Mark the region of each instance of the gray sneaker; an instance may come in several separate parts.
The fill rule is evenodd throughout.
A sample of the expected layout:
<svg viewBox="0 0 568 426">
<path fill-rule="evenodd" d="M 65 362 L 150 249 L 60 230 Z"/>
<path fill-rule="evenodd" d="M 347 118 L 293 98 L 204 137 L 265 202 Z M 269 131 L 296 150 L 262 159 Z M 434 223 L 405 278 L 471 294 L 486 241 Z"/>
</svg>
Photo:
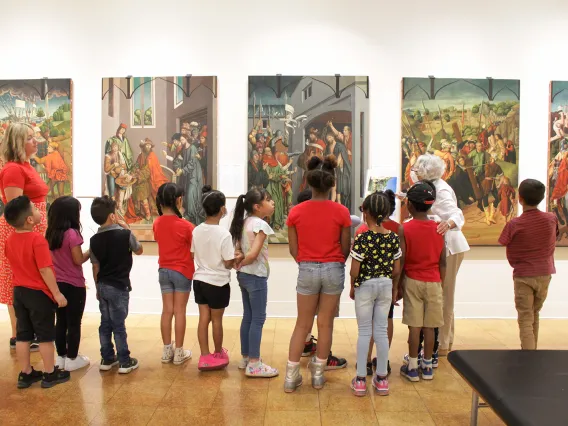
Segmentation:
<svg viewBox="0 0 568 426">
<path fill-rule="evenodd" d="M 296 365 L 292 365 L 287 362 L 286 370 L 286 374 L 284 384 L 284 392 L 289 393 L 294 392 L 298 387 L 302 385 L 303 381 L 302 377 L 300 373 L 300 364 Z"/>
<path fill-rule="evenodd" d="M 326 381 L 324 376 L 324 372 L 326 367 L 326 363 L 321 363 L 315 362 L 317 358 L 313 357 L 309 365 L 310 371 L 312 376 L 311 381 L 312 379 L 312 387 L 316 389 L 322 389 Z"/>
</svg>

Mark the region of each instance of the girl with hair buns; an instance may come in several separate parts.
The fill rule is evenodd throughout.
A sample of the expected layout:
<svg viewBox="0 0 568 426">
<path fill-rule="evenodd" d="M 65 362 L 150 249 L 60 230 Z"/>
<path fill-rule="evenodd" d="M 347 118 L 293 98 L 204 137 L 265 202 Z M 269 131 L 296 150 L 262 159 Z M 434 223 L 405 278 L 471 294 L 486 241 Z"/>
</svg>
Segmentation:
<svg viewBox="0 0 568 426">
<path fill-rule="evenodd" d="M 180 211 L 183 202 L 184 190 L 178 185 L 174 183 L 165 183 L 159 187 L 156 199 L 156 206 L 160 216 L 154 222 L 153 227 L 154 237 L 158 244 L 159 256 L 159 281 L 162 295 L 163 307 L 161 318 L 161 333 L 164 346 L 162 358 L 163 363 L 172 362 L 177 365 L 181 364 L 191 358 L 191 351 L 183 349 L 184 339 L 186 328 L 186 309 L 190 293 L 193 276 L 195 270 L 191 252 L 192 236 L 195 226 L 190 222 L 183 219 Z M 175 343 L 172 339 L 172 321 L 175 316 Z"/>
<path fill-rule="evenodd" d="M 13 123 L 6 130 L 0 150 L 0 156 L 5 163 L 0 173 L 0 191 L 4 205 L 13 199 L 22 195 L 27 195 L 41 213 L 41 222 L 33 229 L 44 235 L 47 227 L 46 199 L 48 192 L 48 187 L 34 168 L 30 165 L 30 159 L 37 151 L 38 144 L 34 137 L 35 133 L 30 125 L 23 123 Z M 3 215 L 0 219 L 0 303 L 8 305 L 8 309 L 12 328 L 12 336 L 10 340 L 10 347 L 15 350 L 16 342 L 16 320 L 13 306 L 13 299 L 12 272 L 5 251 L 5 242 L 14 230 L 5 220 Z M 37 343 L 32 342 L 31 350 L 39 350 Z"/>
<path fill-rule="evenodd" d="M 300 360 L 305 344 L 305 336 L 311 331 L 315 315 L 319 305 L 317 322 L 318 328 L 318 340 L 317 351 L 310 364 L 312 379 L 312 386 L 317 389 L 321 389 L 325 382 L 324 373 L 332 342 L 333 324 L 340 296 L 344 288 L 345 274 L 345 262 L 350 250 L 351 236 L 351 219 L 349 210 L 344 206 L 329 200 L 330 193 L 335 184 L 336 158 L 331 155 L 322 160 L 318 157 L 312 157 L 307 164 L 307 182 L 312 189 L 312 199 L 296 206 L 291 210 L 287 221 L 290 253 L 299 265 L 299 273 L 297 283 L 297 321 L 291 339 L 284 388 L 285 392 L 292 392 L 303 383 L 300 373 Z"/>
</svg>

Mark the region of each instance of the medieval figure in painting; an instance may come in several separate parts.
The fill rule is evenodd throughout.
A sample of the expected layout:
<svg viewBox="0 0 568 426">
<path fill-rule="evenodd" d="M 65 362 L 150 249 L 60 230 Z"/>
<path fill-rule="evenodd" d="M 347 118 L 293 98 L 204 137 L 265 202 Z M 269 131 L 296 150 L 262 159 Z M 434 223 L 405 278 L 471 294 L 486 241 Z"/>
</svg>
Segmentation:
<svg viewBox="0 0 568 426">
<path fill-rule="evenodd" d="M 318 138 L 319 131 L 312 127 L 309 131 L 309 139 L 307 143 L 304 151 L 299 157 L 297 162 L 299 168 L 303 170 L 302 178 L 302 182 L 300 186 L 300 192 L 307 188 L 306 173 L 307 175 L 307 165 L 309 161 L 313 156 L 317 156 L 323 158 L 326 149 L 326 145 L 322 140 Z"/>
<path fill-rule="evenodd" d="M 568 192 L 568 151 L 563 150 L 557 154 L 549 171 L 551 188 L 553 186 L 552 194 L 550 198 L 552 203 L 552 210 L 556 215 L 561 225 L 564 225 L 568 219 L 568 210 L 566 206 L 566 195 Z M 563 216 L 559 213 L 562 209 Z"/>
<path fill-rule="evenodd" d="M 257 151 L 253 150 L 249 153 L 250 159 L 248 165 L 249 188 L 266 188 L 269 182 L 268 179 L 268 175 L 266 171 L 268 164 L 263 164 Z"/>
<path fill-rule="evenodd" d="M 466 161 L 464 157 L 460 156 L 458 159 L 454 174 L 448 179 L 448 183 L 454 190 L 457 199 L 465 205 L 471 205 L 475 200 L 475 193 L 467 171 Z"/>
<path fill-rule="evenodd" d="M 506 148 L 505 143 L 501 135 L 497 133 L 495 135 L 495 151 L 497 155 L 497 160 L 500 161 L 505 161 Z"/>
<path fill-rule="evenodd" d="M 183 205 L 185 210 L 184 215 L 189 221 L 196 225 L 201 224 L 205 219 L 205 214 L 203 210 L 202 202 L 203 175 L 200 161 L 201 157 L 198 152 L 196 145 L 192 144 L 186 136 L 182 135 L 180 139 L 182 146 L 181 152 L 174 161 L 174 170 L 176 175 L 179 179 L 177 183 L 184 189 L 185 193 Z"/>
<path fill-rule="evenodd" d="M 451 153 L 452 144 L 446 140 L 444 138 L 441 142 L 441 150 L 434 150 L 434 154 L 440 157 L 445 162 L 446 166 L 445 171 L 442 177 L 443 181 L 447 181 L 455 174 L 455 162 L 454 158 Z"/>
<path fill-rule="evenodd" d="M 508 140 L 505 147 L 504 161 L 508 162 L 512 164 L 516 164 L 517 160 L 516 155 L 516 149 L 514 143 L 510 140 Z"/>
<path fill-rule="evenodd" d="M 131 185 L 120 186 L 118 179 L 120 178 L 124 179 L 127 173 L 126 163 L 117 142 L 113 142 L 111 145 L 111 152 L 105 154 L 104 165 L 104 172 L 106 177 L 109 196 L 115 198 L 116 204 L 120 214 L 124 216 L 125 213 L 124 208 L 125 200 L 131 197 L 132 189 Z"/>
<path fill-rule="evenodd" d="M 150 139 L 146 138 L 140 145 L 141 151 L 133 167 L 133 175 L 136 179 L 132 189 L 132 195 L 128 203 L 128 210 L 126 216 L 127 221 L 135 221 L 142 217 L 149 222 L 152 217 L 152 207 L 154 209 L 157 192 L 160 186 L 169 181 L 163 173 L 158 159 L 156 155 L 153 151 L 154 145 Z"/>
<path fill-rule="evenodd" d="M 166 142 L 162 142 L 162 144 L 167 149 L 162 151 L 166 159 L 168 168 L 173 169 L 173 162 L 176 157 L 180 154 L 182 148 L 180 139 L 182 134 L 176 132 L 171 138 L 171 143 Z"/>
<path fill-rule="evenodd" d="M 266 189 L 274 202 L 275 208 L 274 213 L 271 219 L 271 226 L 276 230 L 280 230 L 284 227 L 285 219 L 285 207 L 286 209 L 282 184 L 283 179 L 285 179 L 287 174 L 280 164 L 273 155 L 271 149 L 267 147 L 263 156 L 263 167 L 268 175 L 268 184 Z"/>
<path fill-rule="evenodd" d="M 207 137 L 208 133 L 206 124 L 201 129 L 199 136 L 199 140 L 198 151 L 201 157 L 200 161 L 203 175 L 203 181 L 204 185 L 207 184 L 207 158 L 208 158 L 207 154 L 208 148 L 207 141 Z"/>
<path fill-rule="evenodd" d="M 496 224 L 495 217 L 496 209 L 499 203 L 499 195 L 498 191 L 504 174 L 502 169 L 496 162 L 496 155 L 489 156 L 489 163 L 484 165 L 484 179 L 481 186 L 483 193 L 482 203 L 485 215 L 485 220 L 487 225 Z M 489 203 L 489 196 L 493 196 L 493 201 Z"/>
<path fill-rule="evenodd" d="M 350 165 L 352 161 L 352 134 L 351 130 L 349 126 L 344 126 L 343 133 L 341 133 L 336 129 L 330 120 L 327 125 L 334 135 L 336 139 L 344 144 L 347 149 L 347 152 Z"/>
<path fill-rule="evenodd" d="M 131 170 L 133 166 L 133 154 L 126 134 L 127 124 L 120 124 L 116 132 L 116 134 L 107 140 L 105 146 L 105 154 L 111 153 L 111 146 L 114 141 L 118 144 L 119 150 L 122 154 L 126 163 L 127 171 Z"/>
<path fill-rule="evenodd" d="M 326 136 L 327 145 L 325 155 L 333 155 L 337 158 L 338 166 L 336 169 L 336 185 L 332 192 L 331 196 L 333 201 L 340 203 L 349 208 L 351 207 L 351 188 L 350 184 L 351 180 L 351 166 L 346 148 L 344 144 L 336 141 L 335 137 L 332 133 L 328 133 Z"/>
<path fill-rule="evenodd" d="M 42 164 L 46 171 L 52 196 L 55 198 L 55 186 L 57 186 L 58 196 L 60 197 L 64 195 L 65 184 L 68 179 L 68 167 L 65 162 L 59 151 L 59 143 L 50 141 L 48 145 L 47 155 L 41 158 L 37 157 L 34 158 L 37 163 Z"/>
<path fill-rule="evenodd" d="M 498 194 L 500 200 L 499 209 L 502 216 L 505 218 L 505 222 L 508 223 L 514 215 L 514 209 L 516 197 L 516 193 L 514 189 L 511 184 L 510 179 L 505 176 L 504 175 Z"/>
</svg>

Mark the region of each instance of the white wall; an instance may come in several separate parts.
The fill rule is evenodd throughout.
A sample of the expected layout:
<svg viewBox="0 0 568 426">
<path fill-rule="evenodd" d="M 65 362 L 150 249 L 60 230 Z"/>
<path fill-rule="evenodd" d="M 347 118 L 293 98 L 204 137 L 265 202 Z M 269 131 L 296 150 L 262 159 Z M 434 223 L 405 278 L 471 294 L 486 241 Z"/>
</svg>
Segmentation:
<svg viewBox="0 0 568 426">
<path fill-rule="evenodd" d="M 148 75 L 215 75 L 219 76 L 218 121 L 218 171 L 225 167 L 238 173 L 220 180 L 245 189 L 247 116 L 247 75 L 292 75 L 369 75 L 371 84 L 370 115 L 371 166 L 384 168 L 386 174 L 399 171 L 401 78 L 433 75 L 437 77 L 504 78 L 521 79 L 520 178 L 546 179 L 548 81 L 567 79 L 567 60 L 563 47 L 563 33 L 568 13 L 563 0 L 518 1 L 512 0 L 461 2 L 447 0 L 398 2 L 387 0 L 286 0 L 197 1 L 103 0 L 96 2 L 53 0 L 48 3 L 32 0 L 4 8 L 0 30 L 3 57 L 0 79 L 55 77 L 72 77 L 74 82 L 74 195 L 84 198 L 100 194 L 101 78 L 107 76 Z M 461 316 L 513 316 L 510 269 L 504 260 L 466 260 L 459 277 L 456 313 Z M 132 311 L 160 311 L 155 257 L 136 258 L 133 274 L 134 289 Z M 294 264 L 288 260 L 274 260 L 270 288 L 270 315 L 294 315 Z M 549 316 L 567 316 L 568 291 L 556 277 L 543 314 Z M 559 278 L 568 273 L 568 261 L 559 262 Z M 231 312 L 239 313 L 239 296 L 235 293 Z M 346 298 L 342 313 L 353 314 L 351 303 Z M 88 309 L 97 309 L 90 299 Z"/>
</svg>

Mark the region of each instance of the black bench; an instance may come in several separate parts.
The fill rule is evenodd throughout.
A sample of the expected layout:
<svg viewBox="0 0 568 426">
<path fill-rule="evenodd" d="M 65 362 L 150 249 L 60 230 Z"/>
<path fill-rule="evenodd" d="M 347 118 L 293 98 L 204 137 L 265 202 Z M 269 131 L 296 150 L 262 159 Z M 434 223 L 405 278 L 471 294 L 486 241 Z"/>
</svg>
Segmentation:
<svg viewBox="0 0 568 426">
<path fill-rule="evenodd" d="M 546 350 L 532 351 L 510 350 L 457 350 L 448 354 L 448 361 L 457 372 L 463 377 L 473 390 L 471 416 L 471 425 L 477 425 L 478 407 L 490 406 L 494 411 L 507 425 L 521 426 L 551 426 L 568 425 L 568 351 L 550 351 Z M 479 404 L 479 397 L 483 398 L 486 404 Z"/>
</svg>

